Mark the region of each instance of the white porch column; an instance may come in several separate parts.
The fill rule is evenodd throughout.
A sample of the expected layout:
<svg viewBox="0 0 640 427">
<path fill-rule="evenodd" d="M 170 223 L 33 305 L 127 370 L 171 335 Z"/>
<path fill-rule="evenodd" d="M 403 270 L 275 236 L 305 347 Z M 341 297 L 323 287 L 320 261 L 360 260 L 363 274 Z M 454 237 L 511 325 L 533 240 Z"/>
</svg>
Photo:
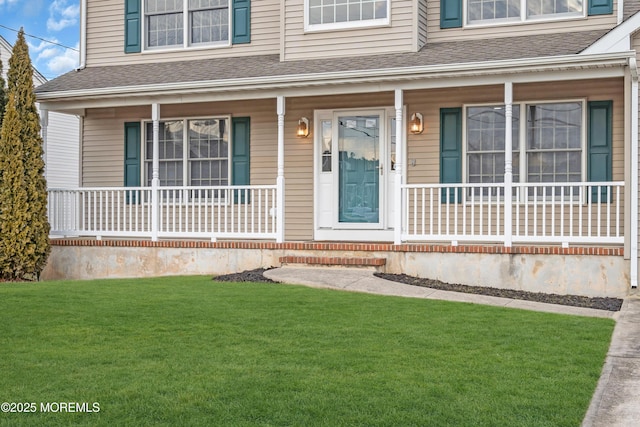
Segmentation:
<svg viewBox="0 0 640 427">
<path fill-rule="evenodd" d="M 505 112 L 505 149 L 504 200 L 504 247 L 512 247 L 512 212 L 513 176 L 512 171 L 513 167 L 512 150 L 512 121 L 513 111 L 512 107 L 513 99 L 513 86 L 512 82 L 505 82 L 504 94 Z"/>
<path fill-rule="evenodd" d="M 395 135 L 396 143 L 395 170 L 396 174 L 395 178 L 394 199 L 393 201 L 395 214 L 394 235 L 394 244 L 399 246 L 402 242 L 402 227 L 404 211 L 402 192 L 403 178 L 403 163 L 404 155 L 403 144 L 404 138 L 403 103 L 403 89 L 395 89 L 395 100 L 396 126 Z"/>
<path fill-rule="evenodd" d="M 635 57 L 630 57 L 629 62 L 631 77 L 631 170 L 630 211 L 631 220 L 629 221 L 630 227 L 630 284 L 632 288 L 637 288 L 638 282 L 638 180 L 639 168 L 638 149 L 639 139 L 638 135 L 639 131 L 639 95 L 638 82 L 639 78 Z"/>
<path fill-rule="evenodd" d="M 157 103 L 152 103 L 153 134 L 152 167 L 152 180 L 151 184 L 152 188 L 152 215 L 151 222 L 152 241 L 158 241 L 159 219 L 159 131 L 160 109 L 160 105 Z"/>
<path fill-rule="evenodd" d="M 277 96 L 277 118 L 278 139 L 277 174 L 277 179 L 276 183 L 277 187 L 277 207 L 276 218 L 277 234 L 276 241 L 280 243 L 284 242 L 285 230 L 284 231 L 285 197 L 284 192 L 285 188 L 284 165 L 284 129 L 285 107 L 285 96 Z"/>
</svg>

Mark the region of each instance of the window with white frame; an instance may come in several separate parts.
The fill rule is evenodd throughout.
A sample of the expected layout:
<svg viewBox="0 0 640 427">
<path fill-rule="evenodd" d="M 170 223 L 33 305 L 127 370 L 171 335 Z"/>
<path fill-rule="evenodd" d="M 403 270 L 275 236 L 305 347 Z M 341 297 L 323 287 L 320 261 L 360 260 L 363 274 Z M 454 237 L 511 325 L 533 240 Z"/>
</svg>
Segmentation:
<svg viewBox="0 0 640 427">
<path fill-rule="evenodd" d="M 583 107 L 582 102 L 572 102 L 568 103 L 555 103 L 532 105 L 526 105 L 527 119 L 526 137 L 527 141 L 526 170 L 526 182 L 580 182 L 582 178 L 582 162 L 584 142 L 582 129 L 583 115 Z"/>
<path fill-rule="evenodd" d="M 584 16 L 584 5 L 583 0 L 466 0 L 467 18 L 467 24 L 476 24 L 506 22 L 516 22 L 543 18 L 564 17 Z"/>
<path fill-rule="evenodd" d="M 389 14 L 390 0 L 305 0 L 305 13 L 306 17 L 305 30 L 337 29 L 379 25 L 385 25 L 389 23 Z"/>
<path fill-rule="evenodd" d="M 505 141 L 505 106 L 476 106 L 467 108 L 466 125 L 466 145 L 467 179 L 469 183 L 495 183 L 504 181 Z M 515 105 L 513 109 L 512 142 L 513 152 L 513 178 L 515 182 L 519 179 L 519 106 Z"/>
<path fill-rule="evenodd" d="M 175 47 L 187 45 L 212 44 L 228 44 L 230 32 L 229 25 L 230 10 L 229 6 L 230 0 L 145 0 L 144 7 L 146 48 Z"/>
<path fill-rule="evenodd" d="M 230 169 L 229 118 L 207 118 L 205 119 L 190 119 L 167 121 L 160 122 L 159 140 L 160 180 L 160 186 L 224 186 L 229 184 Z M 145 130 L 145 176 L 147 185 L 151 185 L 152 171 L 153 136 L 153 123 L 146 123 Z"/>
<path fill-rule="evenodd" d="M 583 101 L 540 103 L 533 104 L 525 103 L 513 105 L 512 135 L 513 159 L 513 182 L 549 183 L 580 182 L 584 179 L 583 160 L 585 148 Z M 466 177 L 468 183 L 498 183 L 504 181 L 505 124 L 504 106 L 468 106 L 466 110 Z M 521 155 L 520 141 L 524 137 L 523 155 Z M 521 121 L 521 111 L 527 115 Z"/>
</svg>

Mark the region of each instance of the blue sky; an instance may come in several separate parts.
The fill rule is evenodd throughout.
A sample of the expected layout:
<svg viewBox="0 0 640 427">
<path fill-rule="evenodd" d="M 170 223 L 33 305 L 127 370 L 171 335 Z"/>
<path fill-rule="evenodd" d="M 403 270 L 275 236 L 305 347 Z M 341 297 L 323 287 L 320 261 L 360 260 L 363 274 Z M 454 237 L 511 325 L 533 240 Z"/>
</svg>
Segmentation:
<svg viewBox="0 0 640 427">
<path fill-rule="evenodd" d="M 29 47 L 33 65 L 46 79 L 52 79 L 77 67 L 79 63 L 79 31 L 80 19 L 79 0 L 0 0 L 0 35 L 13 45 L 17 37 L 17 33 L 9 29 L 17 30 L 23 26 Z M 2 59 L 5 70 L 8 66 L 8 60 Z M 46 41 L 54 42 L 68 47 L 59 46 Z M 29 37 L 28 35 L 39 37 Z"/>
</svg>

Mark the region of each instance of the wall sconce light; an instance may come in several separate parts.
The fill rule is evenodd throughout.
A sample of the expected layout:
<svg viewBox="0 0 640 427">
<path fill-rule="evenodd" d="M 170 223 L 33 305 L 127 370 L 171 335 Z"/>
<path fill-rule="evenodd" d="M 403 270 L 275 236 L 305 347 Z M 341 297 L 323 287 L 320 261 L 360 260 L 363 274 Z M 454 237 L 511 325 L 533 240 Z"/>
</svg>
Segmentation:
<svg viewBox="0 0 640 427">
<path fill-rule="evenodd" d="M 298 137 L 307 137 L 309 134 L 309 119 L 305 117 L 302 117 L 298 122 L 297 131 L 296 133 Z"/>
<path fill-rule="evenodd" d="M 423 115 L 420 113 L 413 113 L 411 116 L 409 124 L 409 129 L 412 134 L 420 134 L 422 133 L 424 129 L 423 120 Z"/>
</svg>

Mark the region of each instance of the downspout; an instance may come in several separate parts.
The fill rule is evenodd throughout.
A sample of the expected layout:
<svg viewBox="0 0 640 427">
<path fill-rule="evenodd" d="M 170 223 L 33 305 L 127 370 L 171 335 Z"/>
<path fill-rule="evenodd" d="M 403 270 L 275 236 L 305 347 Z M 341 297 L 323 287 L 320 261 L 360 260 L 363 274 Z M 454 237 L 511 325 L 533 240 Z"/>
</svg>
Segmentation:
<svg viewBox="0 0 640 427">
<path fill-rule="evenodd" d="M 86 47 L 87 43 L 87 0 L 81 0 L 81 4 L 80 9 L 81 13 L 80 22 L 80 62 L 79 66 L 76 71 L 84 69 L 86 66 L 86 55 L 87 51 Z"/>
<path fill-rule="evenodd" d="M 617 3 L 617 23 L 618 25 L 622 23 L 624 15 L 623 13 L 624 11 L 624 0 L 618 0 Z"/>
<path fill-rule="evenodd" d="M 631 164 L 631 187 L 630 196 L 631 200 L 630 241 L 630 283 L 632 288 L 637 288 L 638 282 L 638 163 L 638 134 L 639 130 L 638 115 L 639 110 L 638 101 L 638 71 L 635 57 L 629 57 L 629 65 L 631 77 Z"/>
<path fill-rule="evenodd" d="M 43 144 L 43 158 L 45 165 L 45 178 L 48 178 L 48 167 L 47 169 L 48 161 L 48 154 L 49 150 L 48 143 L 48 138 L 47 131 L 48 133 L 49 115 L 49 111 L 45 109 L 40 109 L 40 114 L 41 136 Z"/>
</svg>

